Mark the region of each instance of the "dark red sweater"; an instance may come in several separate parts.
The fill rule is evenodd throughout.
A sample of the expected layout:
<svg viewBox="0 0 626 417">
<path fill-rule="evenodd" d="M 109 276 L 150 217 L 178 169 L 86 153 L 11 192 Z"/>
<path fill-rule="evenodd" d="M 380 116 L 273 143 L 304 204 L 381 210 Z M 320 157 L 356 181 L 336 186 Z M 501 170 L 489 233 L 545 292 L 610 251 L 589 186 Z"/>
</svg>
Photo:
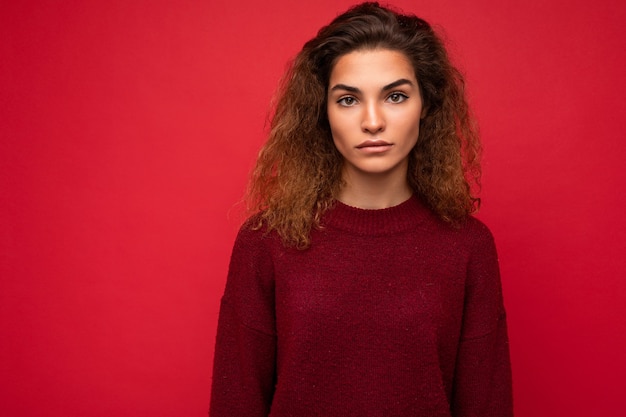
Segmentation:
<svg viewBox="0 0 626 417">
<path fill-rule="evenodd" d="M 496 251 L 490 231 L 478 220 L 470 218 L 459 230 L 443 224 L 414 197 L 399 205 L 383 210 L 362 210 L 339 203 L 324 216 L 322 230 L 313 231 L 310 248 L 303 251 L 284 247 L 276 234 L 242 228 L 234 245 L 227 283 L 221 306 L 216 345 L 210 417 L 270 416 L 275 417 L 454 416 L 507 417 L 512 415 L 511 380 L 507 334 Z"/>
</svg>

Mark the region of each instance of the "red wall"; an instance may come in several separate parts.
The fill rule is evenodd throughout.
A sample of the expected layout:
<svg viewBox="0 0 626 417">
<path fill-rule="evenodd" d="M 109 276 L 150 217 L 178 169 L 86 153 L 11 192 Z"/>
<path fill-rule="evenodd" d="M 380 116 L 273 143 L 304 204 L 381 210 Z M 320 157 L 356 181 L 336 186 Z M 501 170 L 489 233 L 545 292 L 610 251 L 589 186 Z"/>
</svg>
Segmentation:
<svg viewBox="0 0 626 417">
<path fill-rule="evenodd" d="M 0 416 L 205 416 L 208 408 L 211 363 L 219 299 L 223 288 L 230 249 L 240 220 L 237 207 L 248 171 L 263 137 L 268 101 L 286 62 L 318 28 L 348 6 L 348 1 L 320 0 L 313 2 L 272 1 L 262 6 L 256 1 L 38 1 L 2 2 L 0 19 Z M 467 74 L 471 99 L 481 123 L 486 151 L 482 218 L 493 229 L 499 248 L 509 318 L 517 417 L 623 416 L 623 376 L 626 372 L 626 264 L 625 177 L 621 164 L 626 152 L 623 124 L 626 117 L 625 3 L 620 1 L 499 1 L 405 0 L 395 3 L 444 27 L 456 60 Z"/>
</svg>

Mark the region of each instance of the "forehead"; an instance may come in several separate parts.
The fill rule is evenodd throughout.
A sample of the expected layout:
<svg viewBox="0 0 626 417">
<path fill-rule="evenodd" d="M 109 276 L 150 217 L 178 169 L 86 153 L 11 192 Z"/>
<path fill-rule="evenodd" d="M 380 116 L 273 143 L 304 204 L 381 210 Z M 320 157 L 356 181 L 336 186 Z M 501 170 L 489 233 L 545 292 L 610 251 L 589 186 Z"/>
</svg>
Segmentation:
<svg viewBox="0 0 626 417">
<path fill-rule="evenodd" d="M 357 50 L 341 56 L 337 60 L 332 68 L 330 75 L 329 84 L 332 85 L 336 83 L 379 83 L 383 85 L 401 78 L 403 78 L 415 81 L 415 72 L 409 59 L 402 52 L 386 49 L 374 49 L 370 50 Z"/>
</svg>

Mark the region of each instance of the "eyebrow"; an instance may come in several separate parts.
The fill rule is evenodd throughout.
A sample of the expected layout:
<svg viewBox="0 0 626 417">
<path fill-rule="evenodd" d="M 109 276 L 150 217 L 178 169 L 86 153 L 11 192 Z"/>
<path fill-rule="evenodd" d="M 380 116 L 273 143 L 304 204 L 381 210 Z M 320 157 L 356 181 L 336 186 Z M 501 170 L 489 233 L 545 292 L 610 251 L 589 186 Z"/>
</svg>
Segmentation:
<svg viewBox="0 0 626 417">
<path fill-rule="evenodd" d="M 385 92 L 392 89 L 402 85 L 408 85 L 413 86 L 413 83 L 409 80 L 403 78 L 386 85 L 382 87 L 381 91 Z M 343 84 L 335 84 L 329 91 L 343 90 L 354 93 L 361 93 L 361 90 L 359 88 Z"/>
</svg>

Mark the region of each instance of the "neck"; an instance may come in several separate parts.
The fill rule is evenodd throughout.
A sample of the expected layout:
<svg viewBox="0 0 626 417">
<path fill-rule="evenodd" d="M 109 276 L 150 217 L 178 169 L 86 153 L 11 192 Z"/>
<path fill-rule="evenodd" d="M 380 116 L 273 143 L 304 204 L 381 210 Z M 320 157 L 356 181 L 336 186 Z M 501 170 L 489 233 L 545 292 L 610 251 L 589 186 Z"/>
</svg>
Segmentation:
<svg viewBox="0 0 626 417">
<path fill-rule="evenodd" d="M 397 175 L 397 173 L 373 174 L 369 173 L 355 173 L 344 170 L 343 180 L 345 184 L 338 196 L 338 200 L 343 203 L 350 206 L 365 209 L 382 209 L 398 205 L 409 199 L 413 193 L 406 178 L 406 172 L 402 175 Z"/>
</svg>

